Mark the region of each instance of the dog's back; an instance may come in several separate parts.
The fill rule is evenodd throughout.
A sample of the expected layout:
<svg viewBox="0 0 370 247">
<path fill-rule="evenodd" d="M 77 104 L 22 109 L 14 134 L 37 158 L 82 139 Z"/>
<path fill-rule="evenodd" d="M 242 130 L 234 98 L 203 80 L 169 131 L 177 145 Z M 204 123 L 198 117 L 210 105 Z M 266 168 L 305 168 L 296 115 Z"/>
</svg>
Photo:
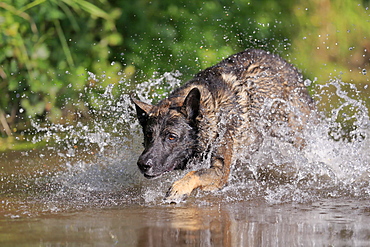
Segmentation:
<svg viewBox="0 0 370 247">
<path fill-rule="evenodd" d="M 234 138 L 250 148 L 255 149 L 261 134 L 268 134 L 282 138 L 299 146 L 303 144 L 298 132 L 302 129 L 313 108 L 313 102 L 305 86 L 301 75 L 297 69 L 280 57 L 262 50 L 253 50 L 240 52 L 225 59 L 218 64 L 199 73 L 190 81 L 175 91 L 168 97 L 171 102 L 180 106 L 191 89 L 198 88 L 201 92 L 201 113 L 198 117 L 200 136 L 199 140 L 203 150 L 210 144 L 214 145 L 215 137 L 219 135 L 222 127 L 228 126 L 234 133 Z M 225 125 L 221 122 L 230 123 Z"/>
<path fill-rule="evenodd" d="M 230 56 L 219 63 L 199 73 L 190 81 L 170 94 L 168 98 L 163 100 L 156 106 L 146 106 L 136 100 L 138 115 L 147 116 L 145 121 L 141 121 L 145 132 L 148 128 L 152 132 L 165 132 L 165 128 L 161 131 L 159 126 L 170 126 L 166 131 L 172 132 L 168 129 L 189 128 L 187 134 L 177 134 L 176 147 L 193 150 L 185 155 L 178 157 L 184 157 L 185 163 L 190 159 L 205 153 L 211 156 L 211 167 L 205 170 L 190 172 L 182 179 L 174 183 L 166 197 L 171 201 L 176 201 L 189 194 L 195 188 L 200 187 L 205 190 L 210 190 L 221 188 L 227 181 L 231 165 L 234 160 L 239 149 L 248 149 L 250 153 L 257 150 L 264 135 L 271 135 L 292 143 L 299 147 L 304 144 L 300 134 L 309 117 L 313 107 L 312 101 L 304 85 L 301 74 L 290 64 L 278 56 L 261 50 L 246 50 L 246 51 Z M 147 155 L 156 148 L 147 149 L 142 154 L 143 160 L 139 161 L 139 166 L 152 165 L 154 155 Z M 186 139 L 189 141 L 180 143 L 182 139 Z M 156 125 L 158 130 L 154 130 Z M 171 146 L 171 151 L 175 146 Z"/>
</svg>

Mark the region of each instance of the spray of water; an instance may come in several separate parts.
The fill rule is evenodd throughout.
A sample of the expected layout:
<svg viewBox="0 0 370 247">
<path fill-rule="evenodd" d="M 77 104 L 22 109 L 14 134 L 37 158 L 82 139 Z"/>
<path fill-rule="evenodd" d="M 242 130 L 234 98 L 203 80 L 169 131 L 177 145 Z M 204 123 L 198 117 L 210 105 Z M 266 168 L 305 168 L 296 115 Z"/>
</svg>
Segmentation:
<svg viewBox="0 0 370 247">
<path fill-rule="evenodd" d="M 319 106 L 328 98 L 335 97 L 337 104 L 330 105 L 328 113 L 319 113 L 322 120 L 309 123 L 304 133 L 306 145 L 302 150 L 298 150 L 290 144 L 271 137 L 266 137 L 259 150 L 243 160 L 242 164 L 235 164 L 227 186 L 217 192 L 206 192 L 196 191 L 193 197 L 200 203 L 207 203 L 216 197 L 228 201 L 261 199 L 273 203 L 314 201 L 320 198 L 341 197 L 370 199 L 370 151 L 370 125 L 368 109 L 363 101 L 355 97 L 357 90 L 355 85 L 343 82 L 337 78 L 324 84 L 313 83 L 316 94 L 313 96 Z M 183 176 L 188 171 L 179 171 L 168 173 L 157 179 L 147 180 L 138 172 L 136 161 L 142 150 L 142 134 L 136 119 L 135 112 L 129 98 L 130 92 L 125 92 L 118 98 L 111 93 L 115 86 L 111 85 L 95 100 L 102 106 L 93 112 L 95 117 L 88 122 L 80 121 L 70 126 L 54 125 L 44 126 L 34 123 L 33 127 L 36 132 L 32 142 L 45 141 L 55 143 L 49 147 L 59 156 L 59 170 L 45 176 L 40 174 L 28 189 L 35 192 L 32 198 L 44 201 L 46 210 L 55 210 L 56 205 L 62 205 L 57 208 L 76 207 L 90 205 L 118 205 L 130 203 L 161 203 L 165 193 L 173 181 Z M 179 71 L 156 76 L 151 79 L 135 86 L 133 90 L 138 98 L 144 102 L 153 103 L 151 99 L 156 100 L 165 97 L 167 93 L 181 84 Z M 349 88 L 354 92 L 350 95 L 343 88 Z M 310 85 L 311 81 L 307 80 L 305 84 Z"/>
</svg>

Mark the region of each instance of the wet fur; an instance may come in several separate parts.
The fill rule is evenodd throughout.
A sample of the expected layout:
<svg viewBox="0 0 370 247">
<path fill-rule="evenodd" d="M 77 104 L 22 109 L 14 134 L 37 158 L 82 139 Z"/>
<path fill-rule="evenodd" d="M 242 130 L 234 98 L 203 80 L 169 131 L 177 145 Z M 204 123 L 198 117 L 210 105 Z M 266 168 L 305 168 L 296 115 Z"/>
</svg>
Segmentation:
<svg viewBox="0 0 370 247">
<path fill-rule="evenodd" d="M 210 168 L 190 172 L 172 185 L 165 198 L 171 202 L 179 202 L 191 193 L 195 189 L 212 190 L 222 188 L 227 182 L 232 164 L 237 158 L 237 154 L 241 150 L 253 153 L 258 149 L 265 135 L 270 135 L 291 143 L 298 147 L 302 147 L 304 141 L 301 136 L 301 132 L 308 119 L 313 108 L 313 103 L 303 83 L 302 77 L 296 68 L 278 56 L 265 51 L 252 49 L 244 51 L 231 56 L 217 64 L 199 73 L 191 80 L 181 87 L 173 91 L 168 97 L 154 106 L 132 99 L 135 104 L 139 121 L 143 128 L 144 136 L 144 150 L 138 161 L 138 165 L 142 173 L 148 178 L 157 176 L 175 169 L 185 169 L 189 161 L 201 162 L 202 158 L 210 155 L 211 163 Z"/>
</svg>

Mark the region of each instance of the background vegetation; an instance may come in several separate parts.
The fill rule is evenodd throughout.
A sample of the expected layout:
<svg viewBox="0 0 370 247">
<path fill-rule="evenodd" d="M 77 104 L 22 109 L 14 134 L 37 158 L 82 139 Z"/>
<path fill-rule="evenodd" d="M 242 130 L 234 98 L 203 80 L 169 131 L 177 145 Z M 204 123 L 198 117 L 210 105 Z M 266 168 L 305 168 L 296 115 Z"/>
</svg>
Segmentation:
<svg viewBox="0 0 370 247">
<path fill-rule="evenodd" d="M 0 5 L 0 132 L 3 137 L 28 130 L 31 119 L 42 122 L 65 123 L 81 117 L 88 117 L 92 109 L 99 107 L 96 98 L 110 84 L 117 85 L 115 95 L 131 90 L 133 84 L 149 79 L 156 72 L 162 73 L 177 70 L 181 71 L 184 80 L 189 79 L 194 73 L 217 62 L 224 57 L 247 48 L 258 47 L 278 53 L 300 68 L 306 77 L 314 81 L 312 90 L 321 90 L 317 85 L 324 84 L 331 78 L 340 76 L 343 81 L 355 83 L 357 89 L 348 91 L 370 105 L 369 75 L 370 71 L 370 18 L 369 1 L 353 0 L 303 0 L 299 1 L 283 0 L 248 1 L 242 0 L 194 1 L 150 0 L 123 1 L 119 0 L 2 0 Z M 320 108 L 326 110 L 340 104 L 340 100 L 331 99 L 330 104 L 323 103 Z"/>
</svg>

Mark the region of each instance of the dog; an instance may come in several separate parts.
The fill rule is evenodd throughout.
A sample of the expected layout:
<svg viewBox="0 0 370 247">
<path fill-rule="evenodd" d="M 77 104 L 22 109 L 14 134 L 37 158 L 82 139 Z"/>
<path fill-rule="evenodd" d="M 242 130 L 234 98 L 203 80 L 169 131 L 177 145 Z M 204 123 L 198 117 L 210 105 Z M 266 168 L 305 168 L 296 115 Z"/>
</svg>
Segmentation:
<svg viewBox="0 0 370 247">
<path fill-rule="evenodd" d="M 199 188 L 206 191 L 210 191 L 220 189 L 227 183 L 232 164 L 236 161 L 238 154 L 242 152 L 251 154 L 257 151 L 264 137 L 272 136 L 291 143 L 301 149 L 304 145 L 302 131 L 315 107 L 306 87 L 302 76 L 295 67 L 279 56 L 266 51 L 255 49 L 249 49 L 224 59 L 219 63 L 200 72 L 192 79 L 179 88 L 175 89 L 167 98 L 162 100 L 156 105 L 148 104 L 131 97 L 136 109 L 137 117 L 144 134 L 144 151 L 140 156 L 137 163 L 140 170 L 146 178 L 153 178 L 176 169 L 185 169 L 192 162 L 202 162 L 207 159 L 210 163 L 209 168 L 192 171 L 179 180 L 173 183 L 165 197 L 166 202 L 180 202 L 190 195 L 193 190 Z"/>
</svg>

